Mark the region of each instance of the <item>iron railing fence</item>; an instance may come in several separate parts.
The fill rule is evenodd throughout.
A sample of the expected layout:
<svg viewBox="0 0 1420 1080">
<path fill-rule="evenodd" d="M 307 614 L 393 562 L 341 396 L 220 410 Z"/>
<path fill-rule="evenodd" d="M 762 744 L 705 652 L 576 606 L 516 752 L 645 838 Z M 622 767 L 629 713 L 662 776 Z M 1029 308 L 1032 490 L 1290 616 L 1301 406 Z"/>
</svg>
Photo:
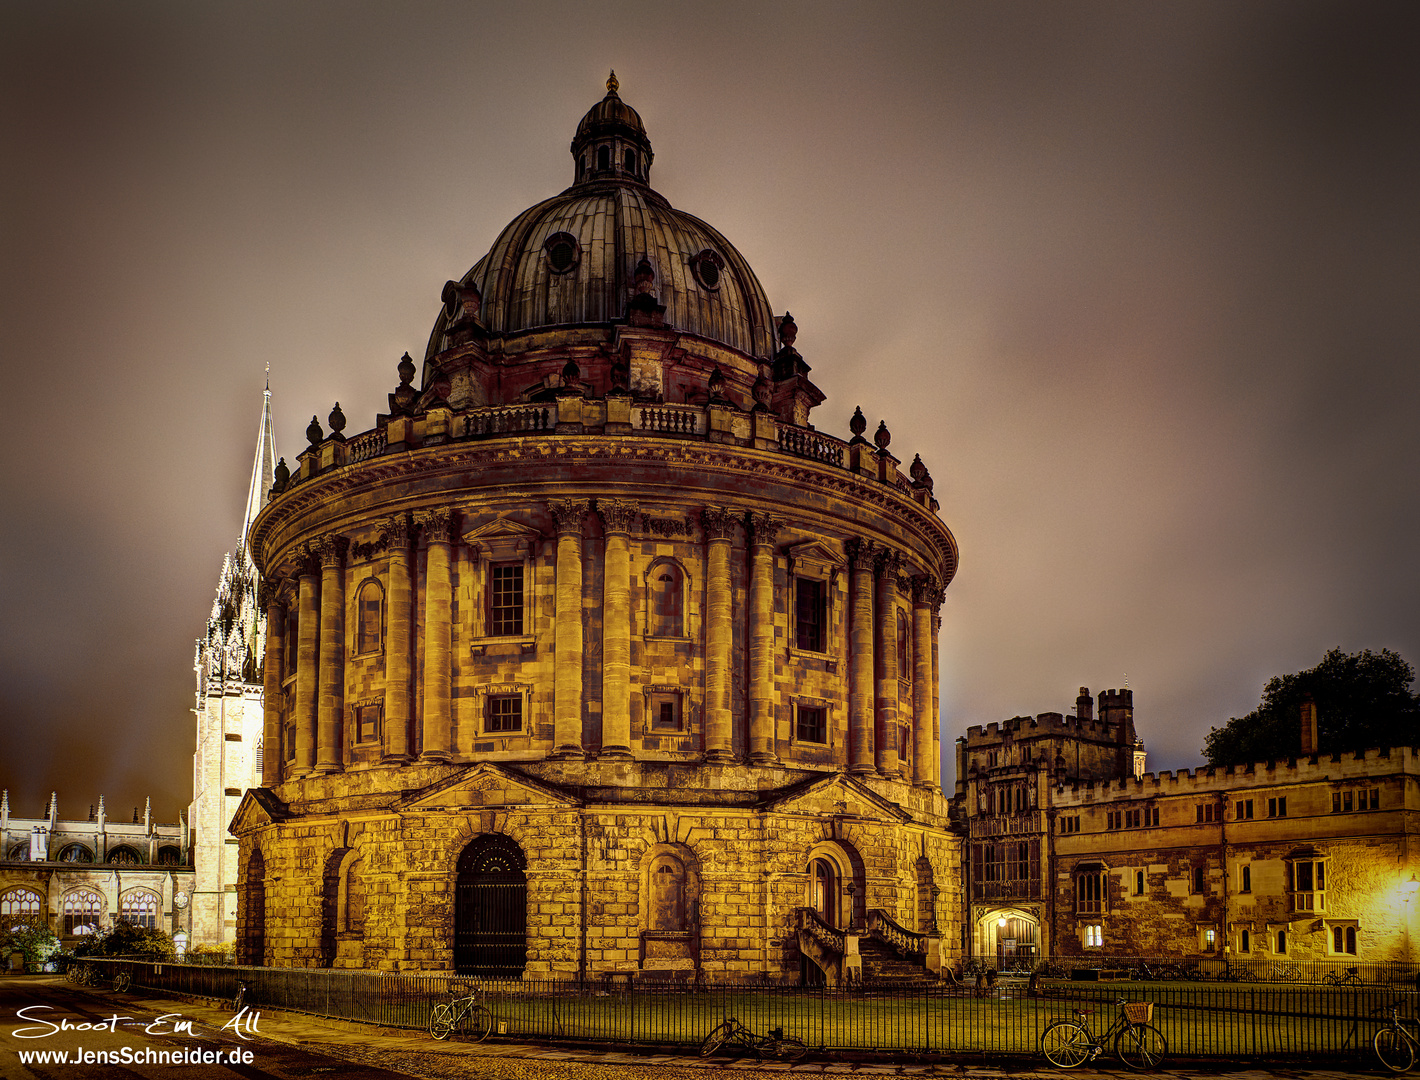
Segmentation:
<svg viewBox="0 0 1420 1080">
<path fill-rule="evenodd" d="M 1114 984 L 1050 978 L 999 978 L 984 996 L 960 984 L 833 988 L 760 984 L 694 986 L 480 980 L 454 975 L 243 967 L 208 967 L 135 961 L 96 961 L 107 979 L 126 966 L 137 989 L 230 1000 L 241 982 L 252 1009 L 280 1009 L 401 1028 L 426 1028 L 433 1004 L 478 986 L 494 1014 L 494 1038 L 588 1042 L 621 1045 L 696 1047 L 719 1020 L 733 1015 L 756 1033 L 780 1028 L 816 1049 L 918 1055 L 1034 1055 L 1044 1027 L 1088 1008 L 1090 1028 L 1102 1033 L 1118 1013 L 1117 1000 L 1154 1003 L 1152 1022 L 1164 1033 L 1174 1056 L 1204 1058 L 1341 1058 L 1369 1054 L 1370 1039 L 1395 1005 L 1408 1017 L 1416 1016 L 1415 984 L 1384 983 L 1338 986 L 1281 982 L 1231 983 L 1156 980 Z"/>
<path fill-rule="evenodd" d="M 1283 957 L 1251 958 L 1194 958 L 1117 955 L 1097 955 L 1073 957 L 1033 957 L 1023 961 L 980 956 L 967 963 L 968 970 L 1000 968 L 1013 973 L 1028 974 L 1033 971 L 1046 978 L 1094 978 L 1093 972 L 1107 978 L 1143 981 L 1250 982 L 1416 988 L 1420 965 L 1396 961 L 1359 962 L 1351 957 L 1293 961 Z"/>
</svg>

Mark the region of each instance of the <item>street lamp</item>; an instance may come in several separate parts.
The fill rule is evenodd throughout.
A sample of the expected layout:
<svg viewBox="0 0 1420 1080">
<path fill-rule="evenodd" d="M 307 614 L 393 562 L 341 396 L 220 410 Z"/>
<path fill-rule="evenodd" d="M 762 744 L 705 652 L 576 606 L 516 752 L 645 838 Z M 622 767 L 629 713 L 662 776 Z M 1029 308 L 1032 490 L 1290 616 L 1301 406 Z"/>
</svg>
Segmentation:
<svg viewBox="0 0 1420 1080">
<path fill-rule="evenodd" d="M 847 928 L 850 932 L 854 930 L 856 923 L 855 884 L 851 880 L 846 883 L 845 889 L 848 895 L 850 908 Z"/>
<path fill-rule="evenodd" d="M 931 887 L 932 906 L 931 911 L 931 932 L 935 934 L 938 930 L 937 911 L 938 899 L 941 889 L 934 883 Z"/>
</svg>

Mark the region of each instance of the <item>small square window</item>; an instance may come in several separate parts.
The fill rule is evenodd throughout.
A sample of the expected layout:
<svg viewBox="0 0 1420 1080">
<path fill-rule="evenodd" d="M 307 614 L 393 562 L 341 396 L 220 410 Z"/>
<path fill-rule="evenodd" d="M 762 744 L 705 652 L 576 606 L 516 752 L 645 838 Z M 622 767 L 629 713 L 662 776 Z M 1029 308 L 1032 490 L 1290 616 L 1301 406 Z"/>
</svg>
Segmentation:
<svg viewBox="0 0 1420 1080">
<path fill-rule="evenodd" d="M 486 731 L 490 733 L 500 733 L 522 731 L 522 696 L 514 694 L 489 696 L 487 700 Z"/>
<path fill-rule="evenodd" d="M 356 707 L 356 732 L 357 742 L 362 743 L 376 742 L 379 738 L 379 721 L 381 709 L 380 705 L 365 705 Z"/>
<path fill-rule="evenodd" d="M 1287 816 L 1287 802 L 1286 797 L 1274 797 L 1268 799 L 1268 818 L 1278 818 Z"/>
<path fill-rule="evenodd" d="M 679 731 L 681 726 L 679 700 L 678 695 L 668 694 L 657 694 L 652 696 L 649 703 L 650 715 L 650 727 L 652 731 Z"/>
<path fill-rule="evenodd" d="M 823 744 L 827 743 L 827 708 L 821 707 L 798 705 L 796 709 L 796 741 Z"/>
</svg>

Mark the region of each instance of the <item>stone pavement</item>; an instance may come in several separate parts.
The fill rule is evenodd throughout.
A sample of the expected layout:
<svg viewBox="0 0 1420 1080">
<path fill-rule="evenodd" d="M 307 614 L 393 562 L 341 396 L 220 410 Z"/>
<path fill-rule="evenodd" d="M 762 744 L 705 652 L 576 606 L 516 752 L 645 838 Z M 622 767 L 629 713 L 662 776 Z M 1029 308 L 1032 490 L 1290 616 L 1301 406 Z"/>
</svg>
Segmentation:
<svg viewBox="0 0 1420 1080">
<path fill-rule="evenodd" d="M 694 1054 L 573 1048 L 492 1040 L 477 1044 L 456 1039 L 437 1041 L 425 1033 L 290 1013 L 261 1010 L 259 1036 L 278 1042 L 342 1056 L 364 1057 L 361 1048 L 386 1054 L 437 1054 L 466 1069 L 476 1061 L 494 1059 L 682 1069 L 832 1075 L 954 1077 L 964 1080 L 1000 1080 L 1005 1077 L 1047 1080 L 1061 1080 L 1065 1076 L 1096 1077 L 1131 1075 L 1112 1058 L 1103 1059 L 1104 1069 L 1056 1070 L 1038 1058 L 1003 1058 L 997 1063 L 943 1060 L 930 1063 L 875 1060 L 846 1061 L 823 1057 L 794 1064 L 719 1057 L 704 1059 Z M 1362 1059 L 1357 1067 L 1342 1067 L 1345 1063 L 1328 1063 L 1329 1067 L 1281 1066 L 1227 1062 L 1190 1061 L 1165 1069 L 1170 1077 L 1216 1080 L 1331 1080 L 1381 1072 L 1378 1063 Z M 128 1007 L 162 1013 L 176 1012 L 203 1025 L 219 1028 L 232 1018 L 228 1006 L 208 999 L 170 1000 L 138 991 L 121 997 Z M 89 990 L 95 996 L 114 998 L 109 992 Z"/>
</svg>

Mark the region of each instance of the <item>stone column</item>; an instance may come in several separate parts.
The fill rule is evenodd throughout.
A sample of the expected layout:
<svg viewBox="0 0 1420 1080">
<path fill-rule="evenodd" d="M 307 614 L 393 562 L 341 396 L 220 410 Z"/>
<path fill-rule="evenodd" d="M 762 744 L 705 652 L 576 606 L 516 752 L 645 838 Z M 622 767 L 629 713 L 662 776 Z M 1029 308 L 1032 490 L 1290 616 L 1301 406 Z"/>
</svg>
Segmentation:
<svg viewBox="0 0 1420 1080">
<path fill-rule="evenodd" d="M 411 760 L 409 742 L 412 696 L 411 687 L 413 623 L 414 612 L 410 549 L 412 537 L 411 522 L 405 514 L 391 516 L 385 526 L 385 537 L 389 559 L 385 649 L 385 680 L 383 720 L 384 764 L 402 764 Z"/>
<path fill-rule="evenodd" d="M 295 772 L 298 777 L 310 774 L 314 769 L 318 706 L 319 610 L 319 563 L 312 553 L 306 552 L 298 573 L 299 584 L 295 736 Z"/>
<path fill-rule="evenodd" d="M 874 731 L 874 662 L 872 617 L 873 607 L 873 572 L 878 548 L 870 541 L 853 538 L 844 545 L 850 568 L 849 657 L 850 691 L 849 718 L 850 750 L 849 758 L 850 772 L 870 773 L 876 770 Z"/>
<path fill-rule="evenodd" d="M 901 564 L 901 554 L 890 549 L 884 549 L 879 556 L 876 598 L 875 642 L 877 767 L 880 775 L 894 777 L 900 774 L 898 746 L 898 676 L 896 603 L 898 570 Z"/>
<path fill-rule="evenodd" d="M 736 519 L 732 512 L 724 508 L 705 507 L 701 515 L 707 546 L 706 662 L 705 759 L 707 763 L 728 763 L 733 761 L 731 694 L 732 608 L 732 590 L 730 578 L 730 548 Z"/>
<path fill-rule="evenodd" d="M 939 637 L 941 625 L 940 606 L 944 599 L 943 590 L 940 586 L 935 598 L 931 626 L 932 706 L 932 733 L 933 743 L 934 781 L 937 788 L 941 789 L 940 718 L 940 686 Z"/>
<path fill-rule="evenodd" d="M 753 543 L 749 595 L 750 618 L 749 669 L 750 706 L 749 759 L 752 764 L 777 764 L 773 678 L 775 627 L 774 591 L 776 538 L 783 525 L 782 520 L 759 513 L 752 513 L 748 520 Z"/>
<path fill-rule="evenodd" d="M 321 566 L 318 729 L 316 773 L 342 772 L 342 724 L 344 717 L 344 556 L 348 546 L 347 538 L 332 534 L 321 538 L 318 549 Z"/>
<path fill-rule="evenodd" d="M 913 782 L 916 786 L 932 787 L 937 784 L 936 772 L 939 766 L 933 766 L 934 756 L 940 752 L 933 746 L 934 714 L 932 706 L 932 616 L 930 604 L 939 587 L 934 576 L 923 574 L 912 577 L 912 653 L 914 733 Z"/>
<path fill-rule="evenodd" d="M 552 756 L 558 758 L 580 758 L 584 756 L 582 728 L 583 693 L 582 546 L 582 526 L 589 505 L 586 501 L 564 500 L 550 504 L 558 535 L 555 573 L 554 744 Z"/>
<path fill-rule="evenodd" d="M 263 687 L 262 786 L 269 788 L 280 783 L 285 756 L 280 742 L 283 701 L 282 688 L 286 614 L 285 607 L 279 596 L 281 581 L 269 581 L 262 585 L 262 596 L 266 610 L 266 645 L 263 669 Z"/>
<path fill-rule="evenodd" d="M 630 757 L 631 573 L 629 551 L 629 531 L 639 509 L 636 503 L 614 500 L 599 500 L 598 507 L 605 529 L 603 619 L 602 756 Z"/>
<path fill-rule="evenodd" d="M 420 762 L 448 762 L 452 756 L 452 692 L 451 562 L 453 534 L 453 513 L 448 509 L 421 514 L 419 523 L 426 540 L 426 559 L 422 727 L 423 745 Z"/>
</svg>

